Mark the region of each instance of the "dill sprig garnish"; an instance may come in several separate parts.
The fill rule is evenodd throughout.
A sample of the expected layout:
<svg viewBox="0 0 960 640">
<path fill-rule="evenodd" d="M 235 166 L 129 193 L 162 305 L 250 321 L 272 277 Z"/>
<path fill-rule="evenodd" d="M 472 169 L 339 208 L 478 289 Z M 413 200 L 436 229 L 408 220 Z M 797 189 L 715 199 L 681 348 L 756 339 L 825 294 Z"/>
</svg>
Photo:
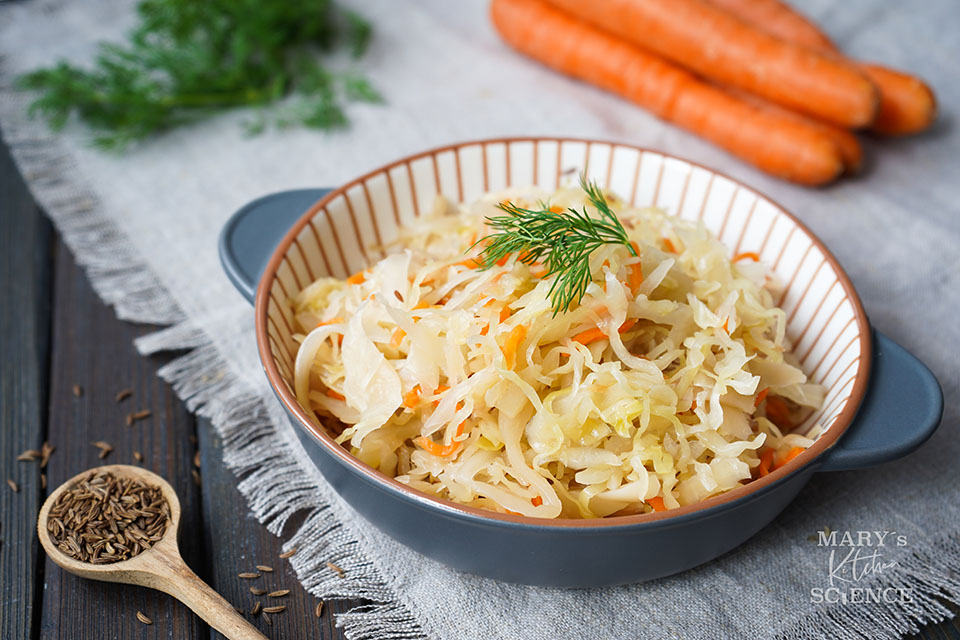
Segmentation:
<svg viewBox="0 0 960 640">
<path fill-rule="evenodd" d="M 539 203 L 539 209 L 526 209 L 509 202 L 502 202 L 498 206 L 506 215 L 487 218 L 487 224 L 496 231 L 479 240 L 476 244 L 484 246 L 478 258 L 482 269 L 489 269 L 511 254 L 518 253 L 518 259 L 525 264 L 542 262 L 547 269 L 546 277 L 557 275 L 548 293 L 555 314 L 568 310 L 573 303 L 579 303 L 592 280 L 589 259 L 593 251 L 606 244 L 622 244 L 634 255 L 636 254 L 620 221 L 610 208 L 602 191 L 595 182 L 587 181 L 584 173 L 580 175 L 580 185 L 586 194 L 590 203 L 599 213 L 599 218 L 589 215 L 585 207 L 581 211 L 571 208 L 560 212 L 552 211 L 546 203 Z"/>
<path fill-rule="evenodd" d="M 256 133 L 272 121 L 278 127 L 297 125 L 325 129 L 341 127 L 348 123 L 342 107 L 345 100 L 382 102 L 376 90 L 363 78 L 354 74 L 331 72 L 321 64 L 318 55 L 345 48 L 355 57 L 362 55 L 370 39 L 371 27 L 363 18 L 326 0 L 305 3 L 298 0 L 142 0 L 137 7 L 139 21 L 125 44 L 102 44 L 91 69 L 80 68 L 66 61 L 25 74 L 18 79 L 21 88 L 39 92 L 29 111 L 43 115 L 55 130 L 63 127 L 73 113 L 94 131 L 93 144 L 104 149 L 118 149 L 178 125 L 197 120 L 224 109 L 243 106 L 263 107 L 288 97 L 280 109 L 270 113 L 261 110 L 247 131 Z"/>
</svg>

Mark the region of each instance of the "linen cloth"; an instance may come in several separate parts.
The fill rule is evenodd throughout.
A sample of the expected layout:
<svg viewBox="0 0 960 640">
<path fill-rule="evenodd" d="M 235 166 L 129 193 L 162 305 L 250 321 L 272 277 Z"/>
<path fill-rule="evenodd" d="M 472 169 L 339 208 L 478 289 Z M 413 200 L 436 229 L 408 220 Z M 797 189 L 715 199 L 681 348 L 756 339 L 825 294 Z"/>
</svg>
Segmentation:
<svg viewBox="0 0 960 640">
<path fill-rule="evenodd" d="M 904 140 L 865 139 L 868 162 L 863 173 L 825 189 L 802 188 L 775 180 L 622 100 L 555 74 L 503 46 L 489 23 L 486 2 L 356 0 L 351 7 L 372 20 L 375 35 L 369 53 L 357 64 L 386 98 L 385 106 L 352 105 L 348 131 L 328 133 L 296 129 L 246 137 L 241 124 L 253 115 L 239 110 L 169 133 L 118 156 L 92 150 L 83 127 L 72 125 L 58 136 L 24 115 L 27 97 L 10 87 L 15 75 L 64 57 L 78 64 L 92 58 L 97 40 L 119 38 L 133 23 L 133 3 L 116 0 L 31 0 L 0 5 L 0 128 L 29 184 L 91 276 L 97 290 L 124 318 L 172 326 L 140 343 L 141 349 L 194 348 L 163 371 L 193 407 L 211 418 L 225 438 L 225 458 L 239 472 L 252 472 L 240 484 L 254 514 L 279 532 L 292 512 L 309 508 L 311 516 L 289 544 L 300 549 L 292 561 L 303 583 L 319 597 L 369 596 L 377 604 L 340 617 L 349 638 L 536 638 L 895 637 L 950 614 L 936 596 L 960 603 L 960 507 L 955 472 L 960 453 L 957 407 L 960 282 L 960 169 L 956 106 L 960 101 L 960 11 L 953 0 L 889 2 L 809 0 L 802 5 L 851 56 L 910 70 L 927 79 L 937 90 L 943 112 L 933 130 Z M 335 495 L 307 460 L 262 376 L 255 347 L 252 310 L 231 287 L 217 261 L 216 236 L 229 215 L 252 198 L 281 189 L 336 185 L 396 158 L 437 145 L 482 137 L 538 134 L 595 137 L 663 150 L 715 167 L 759 189 L 799 216 L 833 250 L 857 287 L 873 324 L 922 359 L 938 376 L 947 397 L 944 421 L 932 440 L 916 453 L 881 468 L 817 475 L 785 513 L 744 546 L 705 566 L 652 583 L 605 589 L 561 590 L 510 585 L 454 572 L 397 544 L 366 523 Z M 895 531 L 907 543 L 883 548 L 883 561 L 898 565 L 864 578 L 858 585 L 909 589 L 911 600 L 877 604 L 815 602 L 814 589 L 828 587 L 829 550 L 807 539 L 825 526 L 836 532 Z M 347 577 L 341 581 L 323 565 L 328 559 L 345 568 Z"/>
</svg>

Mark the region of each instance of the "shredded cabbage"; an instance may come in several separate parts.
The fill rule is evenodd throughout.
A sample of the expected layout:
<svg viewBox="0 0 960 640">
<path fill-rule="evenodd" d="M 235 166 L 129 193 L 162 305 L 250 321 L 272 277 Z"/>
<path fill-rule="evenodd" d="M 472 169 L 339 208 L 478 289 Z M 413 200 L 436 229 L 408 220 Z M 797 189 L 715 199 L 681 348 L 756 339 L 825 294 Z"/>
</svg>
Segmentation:
<svg viewBox="0 0 960 640">
<path fill-rule="evenodd" d="M 564 187 L 552 194 L 532 188 L 487 195 L 469 206 L 457 206 L 438 196 L 433 213 L 404 230 L 387 257 L 346 281 L 322 277 L 290 300 L 300 332 L 294 384 L 298 401 L 362 461 L 418 490 L 466 505 L 542 518 L 593 518 L 675 508 L 728 491 L 769 472 L 812 444 L 822 428 L 815 424 L 803 434 L 790 433 L 823 403 L 824 388 L 810 382 L 789 354 L 784 312 L 773 304 L 773 279 L 756 263 L 732 262 L 729 250 L 701 225 L 669 216 L 657 208 L 631 208 L 610 193 L 608 200 L 639 250 L 636 258 L 622 245 L 602 245 L 589 257 L 593 280 L 580 303 L 555 316 L 548 295 L 553 280 L 541 264 L 525 265 L 514 256 L 488 270 L 477 269 L 475 241 L 486 236 L 485 217 L 502 214 L 495 205 L 506 199 L 527 208 L 542 200 L 552 206 L 584 208 L 595 216 L 582 190 Z M 628 275 L 639 264 L 643 282 Z"/>
</svg>

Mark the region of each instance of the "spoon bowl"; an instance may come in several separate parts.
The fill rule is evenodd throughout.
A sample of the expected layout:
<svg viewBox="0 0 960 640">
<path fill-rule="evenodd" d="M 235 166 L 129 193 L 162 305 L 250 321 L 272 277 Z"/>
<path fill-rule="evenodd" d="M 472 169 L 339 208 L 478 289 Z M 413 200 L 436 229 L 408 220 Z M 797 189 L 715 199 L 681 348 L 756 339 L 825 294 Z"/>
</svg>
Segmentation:
<svg viewBox="0 0 960 640">
<path fill-rule="evenodd" d="M 177 541 L 181 517 L 181 509 L 176 493 L 168 482 L 158 475 L 142 468 L 128 465 L 107 465 L 85 471 L 71 478 L 51 492 L 40 509 L 37 526 L 40 542 L 48 556 L 60 567 L 77 576 L 96 580 L 137 585 L 162 591 L 180 600 L 211 626 L 232 640 L 266 640 L 264 636 L 246 620 L 223 598 L 197 576 L 182 559 Z M 107 472 L 118 478 L 133 479 L 149 486 L 159 488 L 169 507 L 169 517 L 166 529 L 161 539 L 132 558 L 105 564 L 94 564 L 71 557 L 58 548 L 47 529 L 51 509 L 63 493 L 77 484 L 93 472 Z"/>
</svg>

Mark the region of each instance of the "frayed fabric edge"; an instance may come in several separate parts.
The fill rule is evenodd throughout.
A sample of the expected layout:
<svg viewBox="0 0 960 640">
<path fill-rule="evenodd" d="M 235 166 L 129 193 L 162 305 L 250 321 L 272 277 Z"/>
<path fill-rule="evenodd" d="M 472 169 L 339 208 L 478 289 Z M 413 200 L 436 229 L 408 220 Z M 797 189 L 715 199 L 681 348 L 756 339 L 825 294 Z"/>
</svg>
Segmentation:
<svg viewBox="0 0 960 640">
<path fill-rule="evenodd" d="M 237 485 L 256 518 L 277 536 L 295 513 L 308 512 L 305 520 L 284 547 L 299 549 L 290 561 L 301 582 L 313 595 L 324 598 L 364 598 L 375 602 L 337 615 L 349 640 L 372 638 L 428 638 L 407 606 L 400 601 L 359 548 L 359 542 L 337 521 L 301 468 L 293 452 L 272 423 L 262 399 L 231 374 L 209 336 L 186 321 L 183 312 L 149 266 L 139 258 L 125 234 L 101 211 L 97 196 L 73 177 L 78 174 L 74 162 L 44 125 L 26 118 L 28 100 L 10 86 L 9 77 L 0 79 L 0 117 L 2 136 L 36 201 L 52 221 L 98 295 L 122 320 L 168 327 L 138 339 L 137 346 L 142 354 L 187 349 L 191 351 L 162 367 L 158 375 L 171 384 L 190 410 L 210 419 L 223 441 L 223 461 L 241 480 Z M 319 557 L 343 569 L 343 577 L 325 566 L 317 567 Z M 374 611 L 383 613 L 378 622 L 371 617 Z M 285 499 L 275 500 L 280 491 Z"/>
</svg>

